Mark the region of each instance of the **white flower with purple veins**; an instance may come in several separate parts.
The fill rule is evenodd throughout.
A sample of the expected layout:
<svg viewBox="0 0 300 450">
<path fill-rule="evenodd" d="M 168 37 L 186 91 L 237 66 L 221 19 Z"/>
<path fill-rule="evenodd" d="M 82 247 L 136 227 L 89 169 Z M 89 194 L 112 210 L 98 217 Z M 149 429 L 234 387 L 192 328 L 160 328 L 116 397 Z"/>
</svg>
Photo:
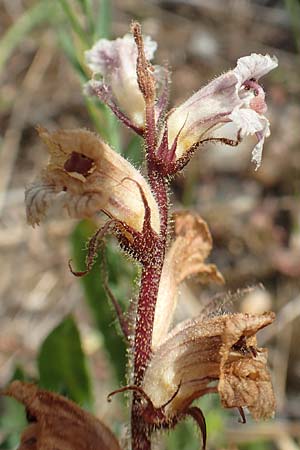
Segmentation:
<svg viewBox="0 0 300 450">
<path fill-rule="evenodd" d="M 220 76 L 201 89 L 181 105 L 170 112 L 167 121 L 167 132 L 169 149 L 176 144 L 176 159 L 182 158 L 192 146 L 207 140 L 221 138 L 220 127 L 229 122 L 233 122 L 237 128 L 237 139 L 247 135 L 256 135 L 258 142 L 252 151 L 252 161 L 256 164 L 256 168 L 260 167 L 264 139 L 270 135 L 269 122 L 265 115 L 267 108 L 264 91 L 258 80 L 278 65 L 277 58 L 253 53 L 249 56 L 243 57 L 238 60 L 236 68 Z"/>
<path fill-rule="evenodd" d="M 94 76 L 102 75 L 102 81 L 92 80 L 86 85 L 99 96 L 101 90 L 107 95 L 108 91 L 112 95 L 114 103 L 127 117 L 136 127 L 144 127 L 145 115 L 145 102 L 138 85 L 136 69 L 137 65 L 137 48 L 132 35 L 127 34 L 123 37 L 112 41 L 105 39 L 100 40 L 89 50 L 85 52 L 86 63 L 92 71 Z M 157 47 L 157 43 L 153 41 L 147 36 L 144 38 L 145 52 L 147 59 L 151 60 Z"/>
</svg>

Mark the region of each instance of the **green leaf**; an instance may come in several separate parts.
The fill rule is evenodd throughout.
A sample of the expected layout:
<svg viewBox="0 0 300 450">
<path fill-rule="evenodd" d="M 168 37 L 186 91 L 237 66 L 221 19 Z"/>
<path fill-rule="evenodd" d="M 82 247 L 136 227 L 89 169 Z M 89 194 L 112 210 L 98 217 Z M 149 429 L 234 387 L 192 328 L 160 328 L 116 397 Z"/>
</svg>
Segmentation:
<svg viewBox="0 0 300 450">
<path fill-rule="evenodd" d="M 27 423 L 26 416 L 24 410 L 24 406 L 12 398 L 6 397 L 1 397 L 1 410 L 3 409 L 4 413 L 0 415 L 0 429 L 4 436 L 4 440 L 0 444 L 0 449 L 10 450 L 15 449 L 19 442 L 20 433 L 22 432 L 25 427 Z M 27 381 L 28 379 L 21 366 L 16 366 L 14 373 L 10 381 L 18 380 Z"/>
<path fill-rule="evenodd" d="M 38 358 L 38 366 L 40 378 L 40 387 L 64 394 L 82 406 L 90 409 L 92 406 L 92 399 L 91 384 L 85 356 L 82 349 L 79 332 L 75 322 L 72 316 L 67 316 L 46 338 L 40 348 Z"/>
<path fill-rule="evenodd" d="M 90 36 L 94 37 L 94 20 L 93 1 L 91 0 L 76 0 L 79 5 L 86 19 L 87 25 L 88 27 L 87 32 Z"/>
<path fill-rule="evenodd" d="M 83 45 L 88 46 L 92 43 L 90 37 L 85 31 L 81 25 L 79 20 L 73 8 L 72 8 L 67 0 L 58 0 L 59 3 L 65 15 L 69 22 L 73 32 L 78 36 L 80 40 Z"/>
<path fill-rule="evenodd" d="M 119 383 L 124 383 L 125 378 L 126 356 L 126 347 L 123 338 L 113 325 L 115 317 L 103 286 L 101 271 L 102 270 L 100 258 L 98 257 L 93 268 L 90 273 L 81 279 L 85 294 L 86 301 L 90 308 L 96 325 L 102 335 L 107 354 L 114 369 Z M 121 305 L 129 304 L 128 300 L 133 282 L 137 275 L 137 269 L 123 257 L 122 257 L 118 248 L 110 242 L 106 246 L 107 270 L 111 289 Z M 71 241 L 76 268 L 80 270 L 85 269 L 86 245 L 87 241 L 96 232 L 96 227 L 94 223 L 90 221 L 83 221 L 74 228 Z"/>
<path fill-rule="evenodd" d="M 58 28 L 57 36 L 59 44 L 63 50 L 69 61 L 77 73 L 79 77 L 82 84 L 87 82 L 88 78 L 84 68 L 79 60 L 77 56 L 76 50 L 73 44 L 72 38 L 70 36 L 64 29 Z"/>
<path fill-rule="evenodd" d="M 100 0 L 100 2 L 98 16 L 96 19 L 95 28 L 95 39 L 97 39 L 104 38 L 109 39 L 111 34 L 111 21 L 112 23 L 111 14 L 111 4 L 110 0 Z"/>
<path fill-rule="evenodd" d="M 0 444 L 0 448 L 5 450 L 16 448 L 19 441 L 20 434 L 26 426 L 27 422 L 23 404 L 18 403 L 15 399 L 6 397 L 1 400 L 1 407 L 4 411 L 4 414 L 1 414 L 0 421 L 0 431 L 5 435 L 4 441 Z"/>
</svg>

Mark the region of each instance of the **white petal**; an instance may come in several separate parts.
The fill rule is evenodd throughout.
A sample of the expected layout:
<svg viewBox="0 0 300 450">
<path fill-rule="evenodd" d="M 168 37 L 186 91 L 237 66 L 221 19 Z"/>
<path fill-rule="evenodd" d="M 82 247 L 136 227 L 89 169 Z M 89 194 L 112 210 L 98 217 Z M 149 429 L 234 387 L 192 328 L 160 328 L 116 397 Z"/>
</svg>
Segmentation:
<svg viewBox="0 0 300 450">
<path fill-rule="evenodd" d="M 256 134 L 258 138 L 258 142 L 257 144 L 252 151 L 252 156 L 251 161 L 255 163 L 256 165 L 256 170 L 260 167 L 262 158 L 262 154 L 265 137 L 267 137 L 267 134 L 261 133 L 256 133 Z"/>
<path fill-rule="evenodd" d="M 104 76 L 109 75 L 110 72 L 120 69 L 132 72 L 134 75 L 136 70 L 137 49 L 132 35 L 128 34 L 121 38 L 114 40 L 101 39 L 95 43 L 91 49 L 85 52 L 86 65 L 95 73 L 101 74 Z M 157 47 L 157 43 L 148 36 L 144 36 L 144 42 L 145 54 L 148 59 L 152 59 L 155 51 Z"/>
<path fill-rule="evenodd" d="M 254 78 L 257 80 L 278 66 L 278 61 L 275 56 L 271 57 L 270 55 L 264 55 L 253 53 L 249 56 L 246 56 L 238 59 L 237 66 L 233 71 L 236 75 L 239 81 L 240 85 L 246 81 Z"/>
<path fill-rule="evenodd" d="M 197 92 L 181 105 L 173 110 L 169 115 L 168 122 L 168 134 L 169 146 L 171 146 L 179 132 L 181 130 L 177 146 L 176 153 L 177 159 L 196 142 L 199 141 L 200 137 L 215 124 L 227 118 L 234 108 L 243 104 L 237 93 L 237 78 L 234 73 L 230 71 L 213 80 L 206 86 Z"/>
<path fill-rule="evenodd" d="M 258 143 L 254 148 L 252 152 L 252 160 L 256 165 L 256 170 L 258 169 L 261 163 L 263 146 L 265 138 L 270 135 L 269 120 L 264 116 L 260 115 L 251 109 L 240 109 L 236 108 L 229 117 L 236 125 L 241 131 L 242 136 L 255 134 L 258 139 Z"/>
<path fill-rule="evenodd" d="M 252 135 L 263 130 L 266 126 L 266 123 L 270 124 L 264 116 L 260 115 L 253 110 L 249 108 L 239 109 L 241 108 L 235 108 L 229 116 L 229 118 L 236 124 L 238 129 L 241 129 L 242 136 L 248 135 Z"/>
<path fill-rule="evenodd" d="M 136 69 L 138 52 L 135 42 L 132 35 L 127 34 L 123 38 L 119 38 L 113 41 L 105 39 L 100 40 L 89 50 L 85 52 L 86 63 L 93 73 L 102 75 L 104 83 L 111 90 L 115 102 L 121 111 L 138 127 L 143 127 L 145 119 L 145 104 L 143 96 L 138 85 Z M 144 36 L 144 44 L 145 54 L 148 59 L 152 58 L 158 45 L 148 36 Z M 89 85 L 87 85 L 86 91 L 89 95 Z M 99 83 L 99 81 L 95 81 L 92 83 Z"/>
</svg>

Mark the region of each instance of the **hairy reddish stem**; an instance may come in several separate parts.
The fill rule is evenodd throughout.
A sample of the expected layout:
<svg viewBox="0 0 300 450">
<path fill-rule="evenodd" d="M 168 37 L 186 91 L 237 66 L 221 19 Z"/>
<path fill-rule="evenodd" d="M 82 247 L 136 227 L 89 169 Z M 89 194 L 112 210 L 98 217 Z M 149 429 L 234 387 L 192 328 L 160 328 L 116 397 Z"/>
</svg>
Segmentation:
<svg viewBox="0 0 300 450">
<path fill-rule="evenodd" d="M 157 296 L 162 265 L 162 258 L 163 246 L 158 244 L 155 248 L 155 254 L 151 256 L 151 262 L 145 266 L 142 273 L 141 286 L 138 303 L 136 325 L 135 339 L 134 356 L 134 383 L 140 385 L 142 381 L 145 370 L 151 356 L 151 346 L 155 309 Z"/>
<path fill-rule="evenodd" d="M 141 416 L 139 412 L 138 404 L 139 400 L 135 392 L 132 407 L 131 430 L 131 436 L 132 450 L 151 450 L 151 438 L 147 429 L 147 427 Z"/>
<path fill-rule="evenodd" d="M 134 384 L 139 387 L 142 383 L 145 371 L 151 358 L 151 348 L 156 302 L 164 259 L 166 246 L 168 211 L 167 182 L 163 175 L 158 172 L 154 162 L 157 143 L 157 132 L 155 116 L 155 82 L 152 71 L 152 67 L 146 59 L 140 26 L 134 22 L 132 29 L 138 51 L 137 66 L 137 74 L 139 86 L 145 100 L 145 120 L 146 124 L 144 136 L 146 148 L 148 177 L 150 186 L 158 204 L 160 215 L 160 233 L 158 241 L 154 247 L 149 240 L 148 250 L 147 247 L 147 239 L 152 239 L 152 232 L 147 235 L 147 231 L 144 227 L 144 237 L 146 244 L 147 257 L 144 261 L 137 310 L 135 329 L 134 352 Z M 151 433 L 141 414 L 140 405 L 141 400 L 135 391 L 133 396 L 131 422 L 132 442 L 132 450 L 151 450 Z"/>
<path fill-rule="evenodd" d="M 141 385 L 143 379 L 144 373 L 151 358 L 151 347 L 155 310 L 159 285 L 166 247 L 166 243 L 168 216 L 168 206 L 167 183 L 163 176 L 157 172 L 153 162 L 152 155 L 154 155 L 156 142 L 156 134 L 154 119 L 149 110 L 148 117 L 152 127 L 147 126 L 146 139 L 149 183 L 158 204 L 160 215 L 160 238 L 157 244 L 149 254 L 147 263 L 143 267 L 136 319 L 134 349 L 134 384 Z M 132 450 L 151 450 L 151 439 L 150 432 L 139 411 L 140 399 L 135 392 L 133 396 L 131 422 L 132 444 Z"/>
</svg>

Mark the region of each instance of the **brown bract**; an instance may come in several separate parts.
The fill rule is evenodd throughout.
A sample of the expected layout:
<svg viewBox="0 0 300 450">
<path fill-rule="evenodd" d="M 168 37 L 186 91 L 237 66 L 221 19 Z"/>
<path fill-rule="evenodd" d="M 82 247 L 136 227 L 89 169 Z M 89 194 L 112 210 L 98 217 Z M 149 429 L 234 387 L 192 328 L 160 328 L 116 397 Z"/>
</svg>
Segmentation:
<svg viewBox="0 0 300 450">
<path fill-rule="evenodd" d="M 198 281 L 203 284 L 212 282 L 223 283 L 224 279 L 214 264 L 208 264 L 204 262 L 212 250 L 212 238 L 210 232 L 206 223 L 198 214 L 185 211 L 177 212 L 174 216 L 174 239 L 167 253 L 163 268 L 159 289 L 156 307 L 152 344 L 154 348 L 160 345 L 166 336 L 173 317 L 177 302 L 179 284 L 190 276 L 196 276 Z"/>
<path fill-rule="evenodd" d="M 213 317 L 205 320 L 201 317 L 183 322 L 173 329 L 165 341 L 154 353 L 150 364 L 146 371 L 142 388 L 157 409 L 167 402 L 178 389 L 177 394 L 165 409 L 165 417 L 170 420 L 184 413 L 194 399 L 211 392 L 218 392 L 223 406 L 227 408 L 236 408 L 248 407 L 254 419 L 273 417 L 275 409 L 275 401 L 269 372 L 267 366 L 267 349 L 257 348 L 255 335 L 259 330 L 272 323 L 275 316 L 273 312 L 258 315 L 237 313 Z"/>
<path fill-rule="evenodd" d="M 55 203 L 67 210 L 70 216 L 80 218 L 92 217 L 103 210 L 107 215 L 127 224 L 135 230 L 141 231 L 143 224 L 145 211 L 139 188 L 141 188 L 145 196 L 151 212 L 151 225 L 154 231 L 158 233 L 160 228 L 158 207 L 146 180 L 133 166 L 93 133 L 83 129 L 61 130 L 51 133 L 43 128 L 38 128 L 39 135 L 47 147 L 50 157 L 48 164 L 37 181 L 26 190 L 25 198 L 28 222 L 33 225 L 38 224 L 43 219 L 50 206 Z"/>
<path fill-rule="evenodd" d="M 14 381 L 2 394 L 12 397 L 25 405 L 29 424 L 21 436 L 21 442 L 18 450 L 121 450 L 117 440 L 109 429 L 95 417 L 64 397 L 50 392 L 38 389 L 34 384 L 26 383 L 18 381 Z"/>
</svg>

